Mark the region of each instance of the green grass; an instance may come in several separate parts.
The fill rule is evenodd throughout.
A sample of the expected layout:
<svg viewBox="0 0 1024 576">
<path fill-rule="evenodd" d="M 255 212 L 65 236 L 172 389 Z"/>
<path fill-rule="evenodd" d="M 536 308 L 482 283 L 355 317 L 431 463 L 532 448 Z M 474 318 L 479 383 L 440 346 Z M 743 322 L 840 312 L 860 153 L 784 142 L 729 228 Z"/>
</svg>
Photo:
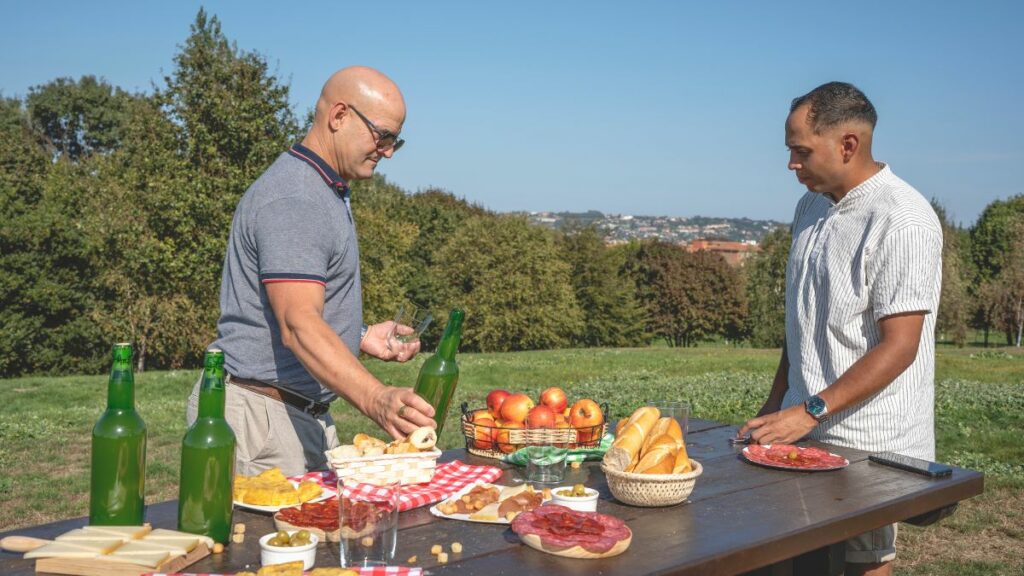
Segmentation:
<svg viewBox="0 0 1024 576">
<path fill-rule="evenodd" d="M 1024 402 L 1024 354 L 1012 349 L 960 349 L 940 347 L 937 360 L 936 417 L 938 459 L 986 472 L 986 494 L 963 503 L 955 516 L 929 528 L 901 527 L 898 573 L 947 575 L 1024 573 L 1024 556 L 1014 553 L 1024 540 Z M 777 363 L 779 351 L 724 347 L 601 349 L 460 355 L 461 377 L 457 399 L 479 408 L 489 390 L 498 387 L 535 394 L 552 384 L 565 388 L 572 399 L 586 396 L 610 403 L 612 419 L 626 415 L 647 399 L 677 397 L 692 402 L 694 416 L 739 424 L 761 407 Z M 106 375 L 52 378 L 34 377 L 0 380 L 4 401 L 0 411 L 0 531 L 87 514 L 90 428 L 105 406 Z M 137 374 L 137 407 L 148 425 L 147 502 L 176 498 L 180 439 L 185 432 L 184 407 L 197 371 L 168 371 Z M 387 384 L 412 386 L 422 358 L 404 365 L 367 361 L 368 368 Z M 358 431 L 373 431 L 375 426 L 341 401 L 331 407 L 343 441 Z M 451 413 L 440 442 L 445 447 L 463 446 L 457 423 L 458 413 Z"/>
</svg>

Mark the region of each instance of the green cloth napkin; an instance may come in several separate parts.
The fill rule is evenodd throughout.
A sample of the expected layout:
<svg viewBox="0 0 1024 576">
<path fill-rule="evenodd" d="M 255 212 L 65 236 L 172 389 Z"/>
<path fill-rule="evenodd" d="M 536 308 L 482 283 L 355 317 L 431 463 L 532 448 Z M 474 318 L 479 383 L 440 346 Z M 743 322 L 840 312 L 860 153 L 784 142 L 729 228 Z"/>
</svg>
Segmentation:
<svg viewBox="0 0 1024 576">
<path fill-rule="evenodd" d="M 525 466 L 529 458 L 528 454 L 530 448 L 535 449 L 540 448 L 543 456 L 551 459 L 553 464 L 559 459 L 561 453 L 566 452 L 566 462 L 581 462 L 587 460 L 599 460 L 610 447 L 614 440 L 614 434 L 608 432 L 602 438 L 598 446 L 590 448 L 576 448 L 568 449 L 552 447 L 525 447 L 503 457 L 504 461 L 520 466 Z"/>
</svg>

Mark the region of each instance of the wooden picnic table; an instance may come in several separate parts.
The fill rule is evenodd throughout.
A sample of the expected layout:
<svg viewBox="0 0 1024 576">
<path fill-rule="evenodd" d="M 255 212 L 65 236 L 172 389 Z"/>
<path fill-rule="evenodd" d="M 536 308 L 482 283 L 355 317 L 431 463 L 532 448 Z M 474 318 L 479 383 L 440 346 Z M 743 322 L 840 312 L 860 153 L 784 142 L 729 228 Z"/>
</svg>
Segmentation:
<svg viewBox="0 0 1024 576">
<path fill-rule="evenodd" d="M 869 462 L 867 451 L 820 445 L 847 458 L 851 464 L 845 469 L 826 472 L 783 471 L 752 465 L 739 456 L 742 447 L 728 443 L 737 427 L 696 419 L 691 421 L 686 441 L 690 457 L 701 462 L 704 470 L 687 502 L 672 507 L 646 508 L 628 506 L 613 500 L 598 462 L 586 462 L 578 469 L 568 469 L 564 484 L 583 483 L 600 491 L 598 511 L 624 519 L 634 533 L 631 548 L 617 557 L 595 560 L 575 560 L 548 555 L 524 546 L 507 525 L 492 525 L 435 518 L 426 507 L 400 513 L 397 564 L 404 564 L 410 556 L 417 556 L 416 566 L 427 568 L 431 574 L 476 574 L 486 576 L 534 574 L 592 575 L 597 574 L 837 574 L 842 563 L 842 540 L 881 526 L 944 508 L 983 492 L 983 473 L 956 468 L 950 478 L 934 479 Z M 223 554 L 209 556 L 187 568 L 189 572 L 226 573 L 259 569 L 258 537 L 274 530 L 271 515 L 236 509 L 233 521 L 247 524 L 245 542 L 229 546 Z M 508 484 L 523 480 L 523 470 L 457 449 L 445 451 L 441 461 L 460 460 L 468 463 L 497 465 L 506 470 L 499 483 Z M 48 539 L 86 523 L 83 517 L 5 532 Z M 147 520 L 155 527 L 176 528 L 177 501 L 168 501 L 147 506 Z M 0 553 L 0 574 L 33 575 L 34 563 L 16 554 Z M 464 545 L 462 554 L 449 554 L 449 563 L 439 566 L 429 548 L 441 543 L 447 551 L 456 540 Z M 317 555 L 317 566 L 338 566 L 338 545 L 320 545 Z"/>
</svg>

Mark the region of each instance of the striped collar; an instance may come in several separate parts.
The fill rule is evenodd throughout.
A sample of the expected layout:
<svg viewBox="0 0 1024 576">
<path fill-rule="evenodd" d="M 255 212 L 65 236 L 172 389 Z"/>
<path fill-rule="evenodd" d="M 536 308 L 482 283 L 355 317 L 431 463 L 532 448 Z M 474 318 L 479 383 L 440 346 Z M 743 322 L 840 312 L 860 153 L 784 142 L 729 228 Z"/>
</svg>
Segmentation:
<svg viewBox="0 0 1024 576">
<path fill-rule="evenodd" d="M 289 154 L 305 162 L 315 169 L 325 182 L 329 186 L 343 197 L 346 197 L 350 192 L 349 186 L 345 180 L 318 155 L 311 150 L 299 143 L 295 143 L 288 151 Z"/>
</svg>

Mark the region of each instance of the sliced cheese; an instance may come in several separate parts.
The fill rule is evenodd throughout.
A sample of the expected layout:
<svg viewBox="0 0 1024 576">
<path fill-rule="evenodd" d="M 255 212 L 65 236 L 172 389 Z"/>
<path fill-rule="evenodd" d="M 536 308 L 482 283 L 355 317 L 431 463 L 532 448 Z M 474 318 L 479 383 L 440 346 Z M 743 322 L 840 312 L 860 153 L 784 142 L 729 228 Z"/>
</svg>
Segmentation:
<svg viewBox="0 0 1024 576">
<path fill-rule="evenodd" d="M 172 530 L 159 528 L 153 530 L 145 535 L 144 540 L 149 541 L 168 540 L 172 540 L 184 538 L 197 538 L 202 542 L 212 549 L 214 543 L 213 539 L 207 536 L 194 534 Z"/>
<path fill-rule="evenodd" d="M 141 526 L 97 526 L 91 525 L 83 528 L 84 531 L 109 534 L 120 537 L 127 540 L 140 538 L 151 530 L 149 524 Z"/>
<path fill-rule="evenodd" d="M 121 539 L 110 539 L 103 541 L 52 542 L 26 553 L 24 558 L 46 558 L 50 557 L 63 558 L 88 558 L 110 553 L 122 544 Z"/>
<path fill-rule="evenodd" d="M 498 511 L 500 503 L 498 502 L 488 504 L 474 513 L 473 513 L 468 517 L 472 520 L 489 521 L 494 521 L 498 520 Z"/>
<path fill-rule="evenodd" d="M 168 550 L 173 552 L 179 550 L 181 554 L 185 554 L 193 550 L 201 542 L 198 536 L 193 535 L 189 537 L 160 539 L 152 539 L 144 538 L 141 540 L 133 541 L 133 543 L 142 543 Z"/>
<path fill-rule="evenodd" d="M 67 542 L 86 541 L 107 541 L 113 538 L 118 538 L 122 541 L 129 541 L 131 538 L 113 533 L 82 529 L 75 529 L 54 538 L 57 541 Z"/>
<path fill-rule="evenodd" d="M 513 497 L 529 489 L 531 485 L 525 483 L 515 486 L 509 486 L 503 487 L 499 496 L 499 501 L 502 501 L 508 498 Z"/>
<path fill-rule="evenodd" d="M 163 544 L 146 542 L 143 540 L 134 540 L 123 545 L 113 552 L 114 555 L 145 555 L 160 552 L 166 552 L 174 556 L 181 556 L 187 554 L 189 550 L 183 547 L 170 546 Z M 193 539 L 191 543 L 193 547 L 199 540 Z"/>
<path fill-rule="evenodd" d="M 103 557 L 103 561 L 109 561 L 133 564 L 155 568 L 170 557 L 170 553 L 166 551 L 158 551 L 141 554 L 127 555 L 111 554 Z"/>
</svg>

